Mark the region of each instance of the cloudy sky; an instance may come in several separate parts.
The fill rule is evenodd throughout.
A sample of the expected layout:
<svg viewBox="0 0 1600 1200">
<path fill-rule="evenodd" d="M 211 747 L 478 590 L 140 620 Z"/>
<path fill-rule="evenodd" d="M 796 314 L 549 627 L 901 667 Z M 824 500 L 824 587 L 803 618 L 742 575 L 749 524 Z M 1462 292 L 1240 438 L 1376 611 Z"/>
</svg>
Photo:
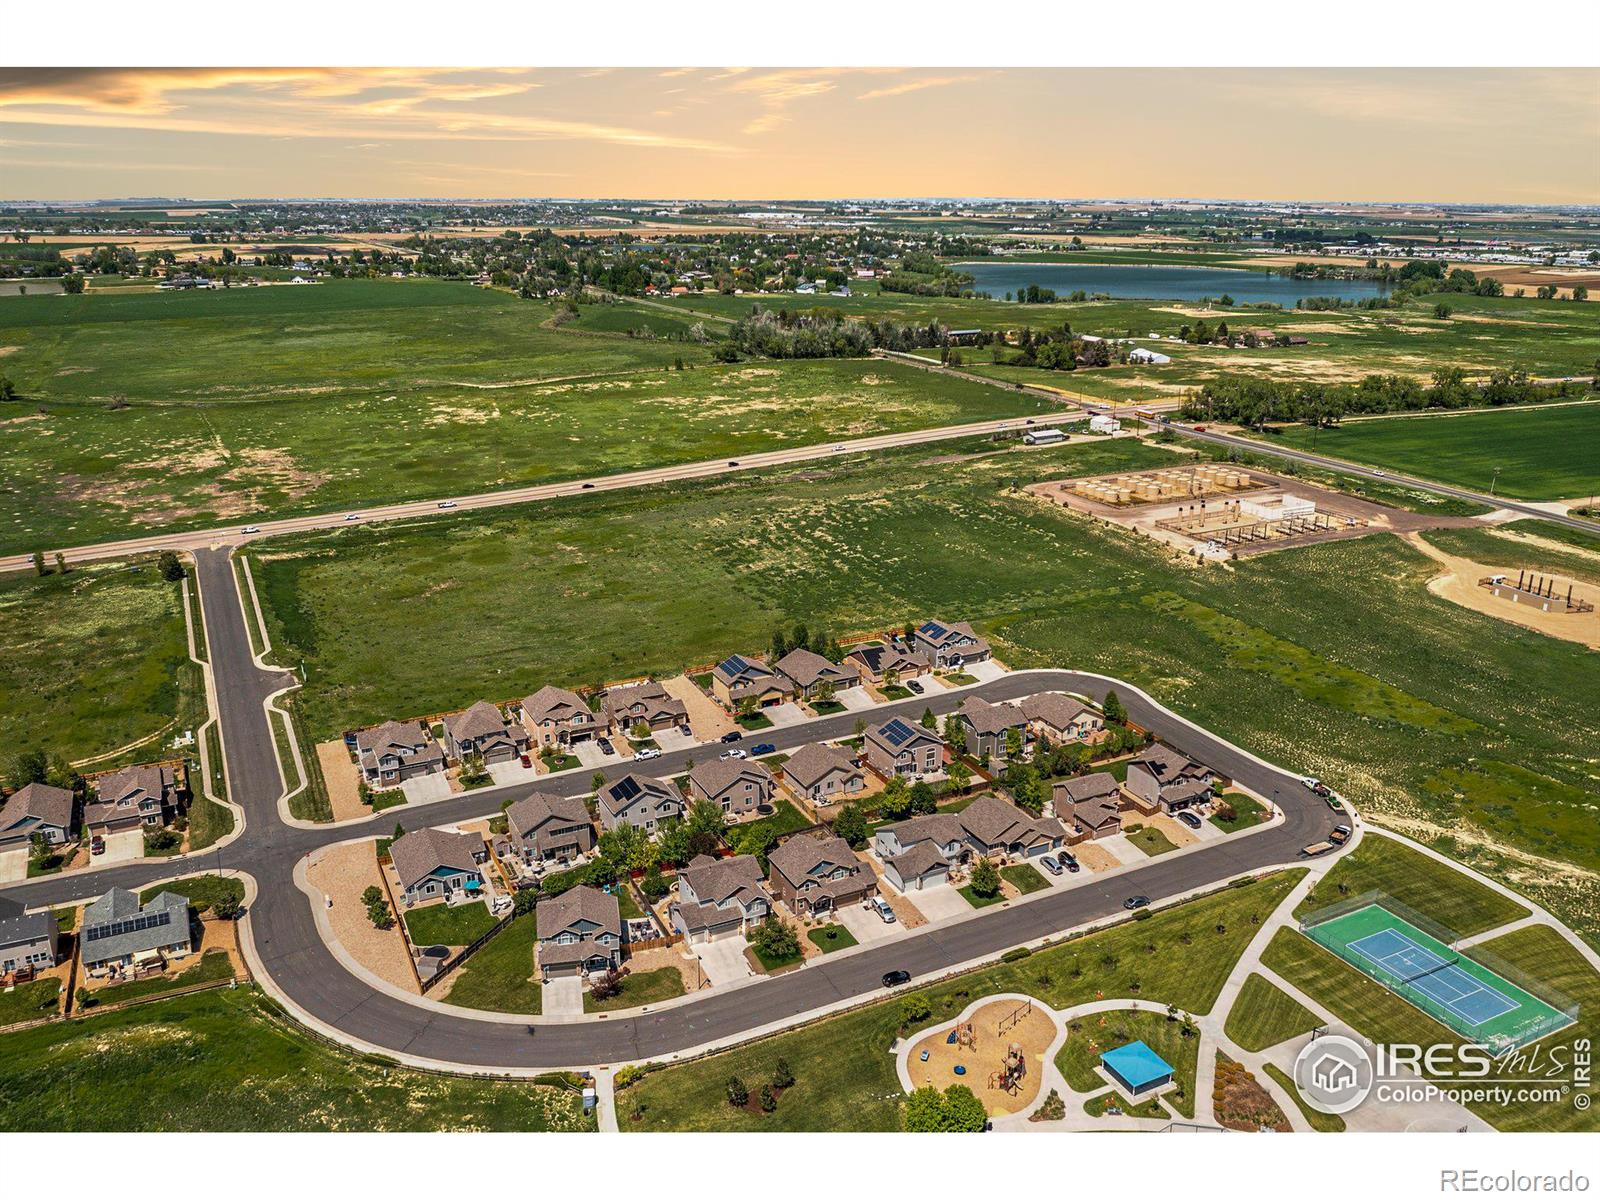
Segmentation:
<svg viewBox="0 0 1600 1200">
<path fill-rule="evenodd" d="M 1600 204 L 1600 72 L 1576 70 L 1225 70 L 702 68 L 646 69 L 42 69 L 0 70 L 0 199 L 76 199 L 145 195 L 198 197 L 336 196 L 792 198 L 926 196 L 1196 197 Z"/>
</svg>

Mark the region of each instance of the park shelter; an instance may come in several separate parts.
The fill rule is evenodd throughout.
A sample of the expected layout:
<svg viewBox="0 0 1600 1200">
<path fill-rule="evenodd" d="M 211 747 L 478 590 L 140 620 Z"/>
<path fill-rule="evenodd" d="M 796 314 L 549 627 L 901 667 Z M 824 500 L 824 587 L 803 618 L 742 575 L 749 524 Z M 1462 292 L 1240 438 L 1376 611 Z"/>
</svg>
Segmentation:
<svg viewBox="0 0 1600 1200">
<path fill-rule="evenodd" d="M 1100 1065 L 1133 1097 L 1164 1086 L 1172 1080 L 1174 1069 L 1142 1041 L 1135 1041 L 1102 1053 Z"/>
</svg>

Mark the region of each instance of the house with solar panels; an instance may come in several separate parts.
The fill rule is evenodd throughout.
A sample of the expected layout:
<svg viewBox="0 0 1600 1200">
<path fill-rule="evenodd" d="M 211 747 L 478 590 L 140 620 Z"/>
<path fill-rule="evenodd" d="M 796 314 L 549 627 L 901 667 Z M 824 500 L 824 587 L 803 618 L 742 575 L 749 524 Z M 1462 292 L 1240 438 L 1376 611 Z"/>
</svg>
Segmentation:
<svg viewBox="0 0 1600 1200">
<path fill-rule="evenodd" d="M 1142 812 L 1151 813 L 1158 810 L 1170 813 L 1180 811 L 1210 798 L 1215 774 L 1210 769 L 1172 748 L 1160 743 L 1154 743 L 1143 750 L 1130 761 L 1127 769 L 1125 787 L 1135 798 Z"/>
<path fill-rule="evenodd" d="M 756 707 L 771 707 L 791 699 L 797 692 L 792 680 L 757 660 L 736 654 L 718 663 L 712 673 L 712 692 L 716 699 L 731 709 L 749 701 Z"/>
<path fill-rule="evenodd" d="M 866 732 L 863 746 L 866 762 L 885 777 L 897 775 L 914 778 L 937 773 L 942 769 L 945 741 L 934 732 L 903 718 L 897 717 Z"/>
<path fill-rule="evenodd" d="M 114 887 L 84 909 L 79 950 L 84 970 L 95 973 L 159 965 L 167 958 L 184 958 L 193 951 L 193 942 L 188 899 L 173 892 L 161 892 L 145 905 L 135 893 Z"/>
<path fill-rule="evenodd" d="M 872 642 L 856 646 L 845 657 L 845 663 L 857 668 L 866 679 L 874 684 L 885 684 L 892 678 L 901 681 L 930 673 L 930 660 L 897 642 Z"/>
<path fill-rule="evenodd" d="M 626 823 L 652 834 L 669 821 L 682 818 L 686 804 L 676 785 L 671 781 L 629 773 L 603 786 L 598 793 L 598 806 L 601 826 L 608 831 Z"/>
<path fill-rule="evenodd" d="M 971 663 L 988 660 L 993 654 L 987 640 L 975 634 L 970 624 L 965 622 L 946 623 L 930 619 L 917 627 L 913 634 L 914 649 L 926 655 L 936 667 L 959 668 Z"/>
</svg>

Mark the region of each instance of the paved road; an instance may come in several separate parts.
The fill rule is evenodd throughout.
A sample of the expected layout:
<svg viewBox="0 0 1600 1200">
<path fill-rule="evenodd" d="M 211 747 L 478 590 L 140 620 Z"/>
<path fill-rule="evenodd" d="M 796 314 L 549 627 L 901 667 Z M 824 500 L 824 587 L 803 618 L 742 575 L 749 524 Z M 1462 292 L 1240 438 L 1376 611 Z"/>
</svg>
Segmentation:
<svg viewBox="0 0 1600 1200">
<path fill-rule="evenodd" d="M 834 457 L 984 435 L 1023 425 L 1024 418 L 1018 417 L 908 431 L 748 454 L 735 460 L 717 459 L 448 498 L 444 497 L 349 510 L 179 532 L 157 534 L 75 547 L 43 548 L 49 562 L 60 552 L 70 562 L 121 557 L 164 550 L 195 551 L 221 546 L 239 546 L 256 539 L 314 530 L 347 527 L 349 511 L 359 512 L 362 524 L 493 508 L 575 495 L 587 491 L 612 491 L 714 476 Z M 31 552 L 0 558 L 0 572 L 32 570 Z M 1060 397 L 1040 396 L 1060 403 Z M 245 527 L 258 530 L 245 535 Z"/>
<path fill-rule="evenodd" d="M 246 812 L 246 829 L 226 850 L 224 865 L 251 873 L 259 886 L 249 925 L 266 973 L 304 1012 L 355 1039 L 401 1053 L 476 1067 L 540 1068 L 594 1065 L 656 1057 L 755 1029 L 849 997 L 876 994 L 887 969 L 931 973 L 1118 912 L 1123 898 L 1139 892 L 1159 901 L 1246 871 L 1291 861 L 1302 846 L 1324 838 L 1338 818 L 1291 776 L 1257 762 L 1235 747 L 1192 727 L 1124 685 L 1118 689 L 1132 717 L 1187 752 L 1278 802 L 1288 817 L 1282 826 L 1243 838 L 1219 840 L 1191 853 L 1158 859 L 1117 879 L 1085 881 L 956 925 L 913 933 L 870 950 L 652 1014 L 588 1023 L 497 1022 L 430 1010 L 378 992 L 340 966 L 317 932 L 311 905 L 291 880 L 297 861 L 324 844 L 388 832 L 397 821 L 410 829 L 498 813 L 502 799 L 526 792 L 527 785 L 484 789 L 411 810 L 391 810 L 362 822 L 307 829 L 283 824 L 276 803 L 282 789 L 262 702 L 287 676 L 255 667 L 226 551 L 197 553 L 208 646 L 218 686 L 231 796 Z M 918 718 L 926 706 L 942 717 L 972 690 L 995 702 L 1053 688 L 1103 695 L 1108 680 L 1068 670 L 1015 673 L 965 691 L 901 701 L 879 711 Z M 146 861 L 75 876 L 54 877 L 16 886 L 7 893 L 34 907 L 83 899 L 114 885 L 138 888 L 173 872 L 172 864 Z M 812 739 L 849 736 L 859 714 L 843 713 L 804 726 L 763 731 L 761 737 L 786 750 Z M 580 770 L 542 780 L 540 787 L 568 795 L 587 792 L 591 772 Z M 665 754 L 649 766 L 662 775 L 680 773 L 688 756 L 713 752 L 705 747 Z M 606 772 L 614 776 L 630 768 L 621 763 Z"/>
</svg>

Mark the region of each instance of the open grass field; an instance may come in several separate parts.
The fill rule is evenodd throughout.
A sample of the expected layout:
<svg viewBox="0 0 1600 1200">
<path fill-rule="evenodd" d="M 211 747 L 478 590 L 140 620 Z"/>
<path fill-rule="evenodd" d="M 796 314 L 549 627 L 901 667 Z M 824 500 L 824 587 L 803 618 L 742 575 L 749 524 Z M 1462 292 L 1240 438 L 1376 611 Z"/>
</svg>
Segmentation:
<svg viewBox="0 0 1600 1200">
<path fill-rule="evenodd" d="M 444 1130 L 589 1131 L 578 1092 L 541 1085 L 413 1072 L 384 1059 L 358 1057 L 331 1048 L 302 1034 L 251 988 L 212 991 L 153 1003 L 129 1010 L 0 1036 L 0 1129 L 78 1131 L 427 1131 Z"/>
<path fill-rule="evenodd" d="M 1535 501 L 1578 498 L 1600 493 L 1600 406 L 1600 402 L 1537 407 L 1473 410 L 1437 415 L 1397 416 L 1346 422 L 1333 429 L 1313 430 L 1304 426 L 1289 426 L 1268 435 L 1275 442 L 1328 455 L 1485 492 L 1494 484 L 1496 495 Z"/>
<path fill-rule="evenodd" d="M 1594 585 L 1590 590 L 1600 597 L 1600 525 L 1592 537 L 1586 539 L 1582 532 L 1539 520 L 1519 520 L 1486 528 L 1444 529 L 1428 531 L 1424 536 L 1429 543 L 1448 553 L 1490 565 L 1501 565 L 1563 575 Z"/>
<path fill-rule="evenodd" d="M 196 728 L 203 719 L 204 691 L 200 671 L 188 659 L 180 585 L 162 580 L 152 559 L 72 567 L 66 575 L 0 577 L 0 748 L 0 762 L 23 750 L 43 748 L 72 762 L 100 755 L 161 731 L 181 717 L 180 728 Z M 155 740 L 131 757 L 146 761 L 161 757 L 161 743 Z"/>
<path fill-rule="evenodd" d="M 712 365 L 703 348 L 541 327 L 547 307 L 460 285 L 350 282 L 322 286 L 179 295 L 78 297 L 84 304 L 0 306 L 0 347 L 14 347 L 4 361 L 24 400 L 0 410 L 0 553 L 85 543 L 157 528 L 181 528 L 525 485 L 900 430 L 1040 412 L 1045 404 L 962 380 L 936 379 L 896 364 L 851 360 Z"/>
<path fill-rule="evenodd" d="M 1318 1018 L 1292 998 L 1268 982 L 1263 976 L 1251 973 L 1247 978 L 1226 1018 L 1225 1029 L 1226 1035 L 1246 1051 L 1262 1051 L 1300 1034 L 1309 1032 L 1320 1024 Z"/>
<path fill-rule="evenodd" d="M 897 1129 L 903 1094 L 888 1047 L 902 1030 L 900 999 L 891 999 L 726 1053 L 656 1071 L 617 1095 L 618 1122 L 624 1131 L 702 1130 L 881 1131 Z M 1252 938 L 1251 913 L 1265 918 L 1301 876 L 1292 870 L 1239 889 L 1231 889 L 1031 955 L 1020 961 L 992 966 L 921 991 L 932 1010 L 929 1017 L 904 1029 L 907 1034 L 954 1017 L 975 998 L 1004 991 L 1028 994 L 1059 1010 L 1094 998 L 1097 992 L 1125 996 L 1136 983 L 1138 1000 L 1203 1013 L 1210 1010 L 1232 965 Z M 779 1056 L 787 1060 L 796 1074 L 796 1087 L 784 1093 L 776 1113 L 763 1115 L 729 1106 L 723 1090 L 729 1075 L 738 1074 L 752 1088 L 769 1077 Z"/>
<path fill-rule="evenodd" d="M 928 616 L 973 620 L 1012 667 L 1074 666 L 1124 677 L 1269 760 L 1326 779 L 1368 811 L 1507 879 L 1590 934 L 1600 933 L 1600 883 L 1574 866 L 1600 851 L 1600 830 L 1565 798 L 1592 785 L 1592 746 L 1600 743 L 1600 679 L 1588 651 L 1471 613 L 1425 592 L 1434 563 L 1390 534 L 1247 559 L 1224 570 L 1186 567 L 1160 548 L 1017 492 L 1015 484 L 1168 462 L 1160 447 L 1118 442 L 1012 452 L 970 442 L 723 482 L 572 499 L 536 511 L 323 534 L 262 545 L 257 561 L 274 642 L 308 669 L 303 711 L 316 738 L 392 716 L 451 710 L 480 697 L 519 697 L 546 683 L 577 685 L 680 669 L 768 645 L 773 624 L 800 621 L 851 632 Z M 1456 780 L 1493 762 L 1518 768 L 1492 775 L 1498 795 L 1481 805 L 1458 793 Z M 1540 832 L 1560 815 L 1562 840 Z"/>
</svg>

